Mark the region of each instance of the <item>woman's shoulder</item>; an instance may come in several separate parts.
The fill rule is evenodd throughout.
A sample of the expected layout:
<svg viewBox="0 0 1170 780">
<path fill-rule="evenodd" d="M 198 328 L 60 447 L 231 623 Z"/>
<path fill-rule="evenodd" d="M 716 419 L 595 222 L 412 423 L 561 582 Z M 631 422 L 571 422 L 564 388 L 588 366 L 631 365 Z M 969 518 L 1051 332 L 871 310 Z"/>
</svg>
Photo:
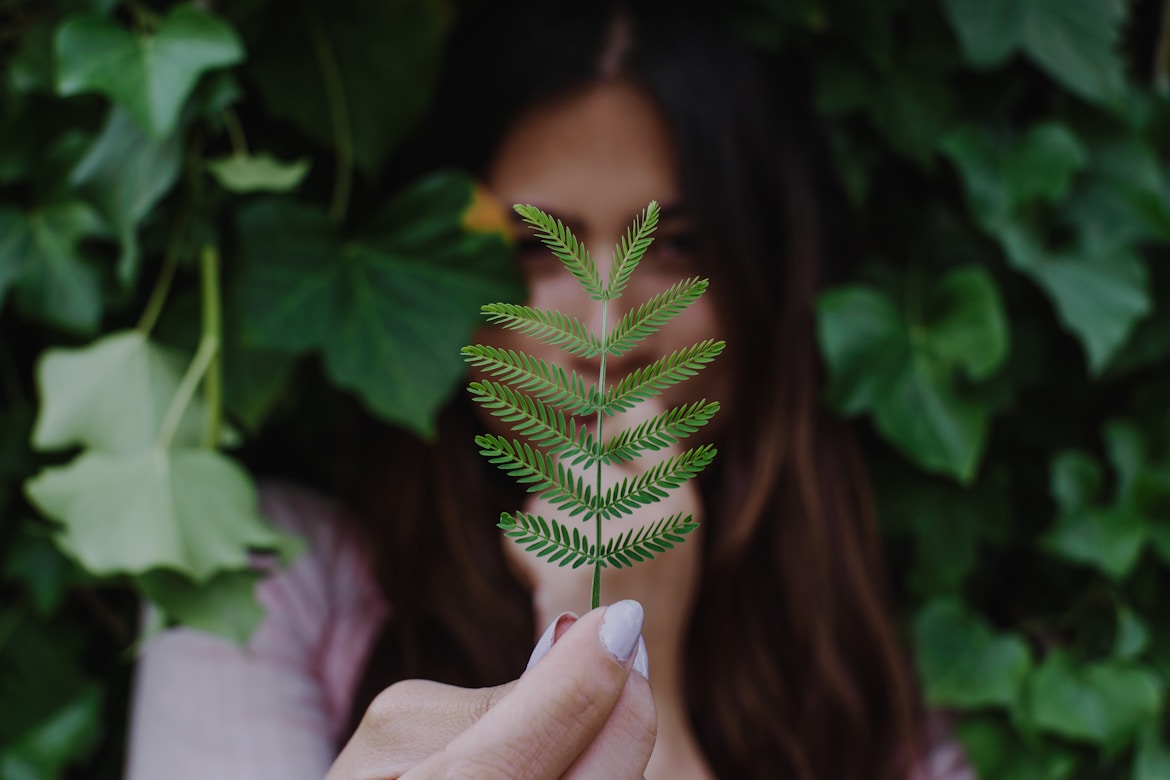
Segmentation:
<svg viewBox="0 0 1170 780">
<path fill-rule="evenodd" d="M 954 722 L 949 714 L 939 711 L 932 711 L 927 716 L 923 725 L 921 758 L 910 780 L 977 780 L 976 773 L 968 761 L 965 750 L 953 733 Z"/>
<path fill-rule="evenodd" d="M 261 590 L 267 585 L 269 590 L 284 588 L 293 590 L 301 596 L 315 601 L 328 612 L 339 607 L 351 606 L 380 611 L 381 598 L 373 570 L 373 564 L 358 536 L 356 523 L 340 503 L 312 489 L 292 482 L 277 480 L 263 480 L 258 485 L 260 513 L 273 525 L 299 539 L 300 543 L 289 561 L 282 563 L 276 555 L 258 557 L 255 564 L 267 575 Z"/>
</svg>

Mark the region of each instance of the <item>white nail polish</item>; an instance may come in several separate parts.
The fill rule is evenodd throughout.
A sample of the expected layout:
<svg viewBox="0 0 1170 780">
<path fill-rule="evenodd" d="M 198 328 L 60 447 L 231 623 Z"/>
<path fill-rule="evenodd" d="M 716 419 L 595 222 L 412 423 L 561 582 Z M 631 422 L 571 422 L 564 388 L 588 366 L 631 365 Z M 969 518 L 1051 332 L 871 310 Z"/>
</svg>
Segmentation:
<svg viewBox="0 0 1170 780">
<path fill-rule="evenodd" d="M 603 617 L 599 633 L 602 644 L 613 657 L 623 664 L 629 661 L 639 643 L 644 614 L 643 609 L 639 602 L 632 600 L 622 600 L 608 607 Z"/>
<path fill-rule="evenodd" d="M 555 640 L 556 629 L 564 617 L 569 616 L 576 618 L 577 616 L 570 612 L 563 612 L 554 619 L 546 629 L 538 640 L 530 657 L 525 672 L 529 669 L 549 652 Z"/>
<path fill-rule="evenodd" d="M 649 675 L 649 667 L 648 652 L 643 639 L 639 636 L 637 648 L 632 666 L 633 670 L 641 674 L 644 678 L 648 679 Z"/>
</svg>

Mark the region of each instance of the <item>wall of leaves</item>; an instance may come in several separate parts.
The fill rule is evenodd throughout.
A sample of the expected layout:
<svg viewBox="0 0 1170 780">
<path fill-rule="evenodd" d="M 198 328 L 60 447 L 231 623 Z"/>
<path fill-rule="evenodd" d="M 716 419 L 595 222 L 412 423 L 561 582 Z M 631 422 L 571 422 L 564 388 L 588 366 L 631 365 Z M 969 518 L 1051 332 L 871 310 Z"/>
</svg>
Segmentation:
<svg viewBox="0 0 1170 780">
<path fill-rule="evenodd" d="M 446 170 L 389 189 L 380 177 L 427 104 L 455 6 L 438 0 L 242 1 L 222 4 L 127 0 L 0 1 L 0 679 L 0 778 L 119 777 L 132 646 L 139 632 L 176 620 L 242 639 L 258 617 L 248 550 L 294 555 L 298 545 L 258 517 L 250 468 L 266 441 L 310 451 L 351 398 L 381 418 L 427 436 L 435 410 L 459 383 L 460 353 L 480 302 L 518 295 L 498 223 L 466 175 Z M 1144 0 L 738 0 L 728 14 L 751 44 L 805 53 L 851 213 L 842 215 L 862 249 L 853 279 L 818 300 L 819 337 L 830 380 L 825 402 L 856 421 L 869 449 L 890 561 L 927 701 L 958 713 L 958 730 L 983 778 L 1170 778 L 1165 706 L 1170 667 L 1170 379 L 1170 4 Z M 150 625 L 138 626 L 140 596 L 158 606 Z"/>
</svg>

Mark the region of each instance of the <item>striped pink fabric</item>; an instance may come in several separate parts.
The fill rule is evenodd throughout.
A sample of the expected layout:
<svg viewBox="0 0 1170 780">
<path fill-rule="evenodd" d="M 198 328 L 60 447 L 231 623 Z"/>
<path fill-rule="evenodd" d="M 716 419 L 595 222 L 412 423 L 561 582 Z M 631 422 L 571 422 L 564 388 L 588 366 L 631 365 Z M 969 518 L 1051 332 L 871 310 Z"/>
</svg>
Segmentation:
<svg viewBox="0 0 1170 780">
<path fill-rule="evenodd" d="M 287 570 L 274 572 L 259 585 L 258 596 L 267 613 L 247 647 L 186 628 L 170 629 L 147 641 L 136 669 L 126 777 L 130 780 L 321 780 L 332 762 L 336 744 L 347 724 L 355 687 L 377 633 L 388 612 L 372 578 L 363 552 L 339 530 L 344 527 L 336 506 L 304 490 L 282 484 L 262 490 L 262 510 L 274 523 L 305 536 L 310 548 Z M 928 760 L 913 774 L 913 780 L 976 780 L 956 742 L 952 741 L 942 719 L 932 719 Z"/>
</svg>

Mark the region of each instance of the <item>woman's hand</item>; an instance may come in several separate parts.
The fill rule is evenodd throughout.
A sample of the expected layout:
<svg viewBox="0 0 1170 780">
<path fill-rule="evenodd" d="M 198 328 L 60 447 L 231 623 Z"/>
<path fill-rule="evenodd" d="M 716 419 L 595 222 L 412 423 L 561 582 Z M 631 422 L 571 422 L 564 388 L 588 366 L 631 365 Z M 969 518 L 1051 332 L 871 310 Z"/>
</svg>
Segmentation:
<svg viewBox="0 0 1170 780">
<path fill-rule="evenodd" d="M 641 778 L 655 743 L 656 722 L 653 698 L 644 674 L 629 674 L 641 641 L 642 609 L 636 602 L 626 601 L 590 612 L 578 620 L 567 614 L 555 620 L 539 642 L 528 670 L 518 681 L 494 688 L 471 690 L 414 679 L 393 685 L 377 697 L 325 780 L 424 780 L 442 778 L 553 780 L 564 777 L 577 780 Z"/>
</svg>

